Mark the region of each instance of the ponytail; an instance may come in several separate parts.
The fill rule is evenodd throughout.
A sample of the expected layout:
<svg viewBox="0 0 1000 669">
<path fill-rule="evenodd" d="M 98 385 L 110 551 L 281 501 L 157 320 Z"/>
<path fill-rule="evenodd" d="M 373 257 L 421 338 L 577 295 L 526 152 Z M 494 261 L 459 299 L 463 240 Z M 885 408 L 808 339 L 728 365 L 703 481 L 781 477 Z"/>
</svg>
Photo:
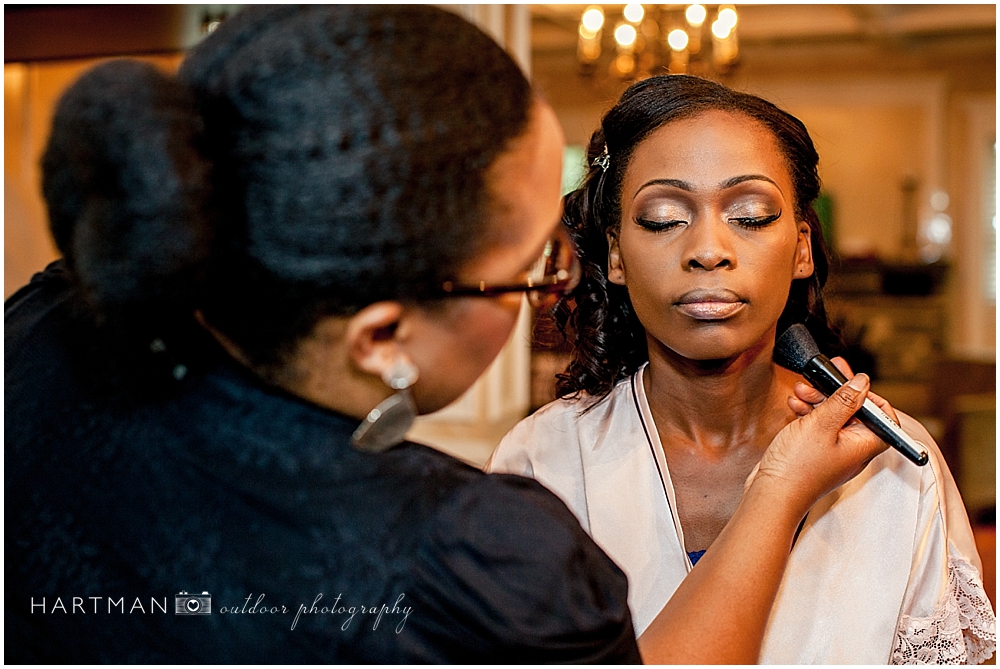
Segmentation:
<svg viewBox="0 0 1000 669">
<path fill-rule="evenodd" d="M 194 297 L 198 292 L 212 248 L 213 212 L 210 162 L 201 151 L 205 132 L 190 95 L 182 84 L 148 64 L 120 60 L 103 64 L 86 73 L 65 92 L 56 109 L 50 138 L 42 160 L 43 192 L 48 208 L 51 232 L 77 287 L 78 316 L 96 328 L 86 355 L 92 357 L 96 347 L 113 350 L 120 367 L 135 367 L 137 362 L 176 358 L 181 332 L 193 323 Z M 176 361 L 169 366 L 172 377 L 184 376 Z"/>
<path fill-rule="evenodd" d="M 209 161 L 197 150 L 202 142 L 202 125 L 188 93 L 180 83 L 147 64 L 122 60 L 99 65 L 79 79 L 61 98 L 54 117 L 51 137 L 42 160 L 43 191 L 48 207 L 52 234 L 85 298 L 101 321 L 153 302 L 175 304 L 187 300 L 209 251 L 212 234 L 208 211 L 211 194 Z"/>
</svg>

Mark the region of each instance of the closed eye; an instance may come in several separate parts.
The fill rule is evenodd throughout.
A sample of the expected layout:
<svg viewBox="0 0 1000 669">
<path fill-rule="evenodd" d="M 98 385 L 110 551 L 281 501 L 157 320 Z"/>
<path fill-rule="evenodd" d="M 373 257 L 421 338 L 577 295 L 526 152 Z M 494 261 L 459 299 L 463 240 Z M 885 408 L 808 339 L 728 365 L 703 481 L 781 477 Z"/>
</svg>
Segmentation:
<svg viewBox="0 0 1000 669">
<path fill-rule="evenodd" d="M 748 229 L 757 229 L 765 226 L 777 220 L 781 217 L 782 213 L 780 211 L 775 214 L 762 217 L 736 217 L 728 218 L 729 222 Z"/>
<path fill-rule="evenodd" d="M 659 220 L 655 221 L 641 218 L 636 218 L 636 223 L 640 226 L 648 230 L 655 232 L 662 232 L 687 224 L 687 220 Z"/>
</svg>

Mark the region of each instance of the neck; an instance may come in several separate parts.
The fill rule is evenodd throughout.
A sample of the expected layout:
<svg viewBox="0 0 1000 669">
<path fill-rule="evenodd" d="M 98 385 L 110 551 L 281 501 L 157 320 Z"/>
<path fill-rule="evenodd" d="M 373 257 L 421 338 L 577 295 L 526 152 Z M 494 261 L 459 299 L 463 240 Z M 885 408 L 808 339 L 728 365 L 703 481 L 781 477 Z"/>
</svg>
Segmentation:
<svg viewBox="0 0 1000 669">
<path fill-rule="evenodd" d="M 372 408 L 388 397 L 392 392 L 376 377 L 358 372 L 348 364 L 346 348 L 341 344 L 343 339 L 342 324 L 333 318 L 327 318 L 317 325 L 313 334 L 302 341 L 289 362 L 279 370 L 274 370 L 267 374 L 252 365 L 238 345 L 210 324 L 199 311 L 195 318 L 218 342 L 233 359 L 264 380 L 298 397 L 351 418 L 362 420 Z"/>
<path fill-rule="evenodd" d="M 758 345 L 730 359 L 709 361 L 694 361 L 681 357 L 650 337 L 649 344 L 649 365 L 644 376 L 644 385 L 649 405 L 665 448 L 681 444 L 719 457 L 733 451 L 751 450 L 762 453 L 778 431 L 794 417 L 786 402 L 795 377 L 772 362 L 773 337 L 765 337 Z"/>
</svg>

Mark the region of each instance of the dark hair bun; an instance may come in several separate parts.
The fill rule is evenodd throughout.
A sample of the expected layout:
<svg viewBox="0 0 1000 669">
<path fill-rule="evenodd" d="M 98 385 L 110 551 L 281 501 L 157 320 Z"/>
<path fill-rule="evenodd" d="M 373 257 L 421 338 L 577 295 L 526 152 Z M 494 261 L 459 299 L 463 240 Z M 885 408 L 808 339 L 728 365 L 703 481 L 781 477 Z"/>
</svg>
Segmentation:
<svg viewBox="0 0 1000 669">
<path fill-rule="evenodd" d="M 162 309 L 186 300 L 210 248 L 210 164 L 199 151 L 204 128 L 188 91 L 179 82 L 148 64 L 120 59 L 97 66 L 77 80 L 63 95 L 57 107 L 47 149 L 42 160 L 43 186 L 53 236 L 82 290 L 83 297 L 102 322 L 136 309 Z"/>
<path fill-rule="evenodd" d="M 264 378 L 274 378 L 322 317 L 350 315 L 379 300 L 436 300 L 439 288 L 492 241 L 494 212 L 488 168 L 526 128 L 533 99 L 530 85 L 514 61 L 489 36 L 452 13 L 426 6 L 250 6 L 225 22 L 189 53 L 175 79 L 139 62 L 112 62 L 93 69 L 71 87 L 59 104 L 43 165 L 44 189 L 55 239 L 106 341 L 111 331 L 146 348 L 163 339 L 176 352 L 187 333 L 164 334 L 193 321 L 195 308 Z"/>
</svg>

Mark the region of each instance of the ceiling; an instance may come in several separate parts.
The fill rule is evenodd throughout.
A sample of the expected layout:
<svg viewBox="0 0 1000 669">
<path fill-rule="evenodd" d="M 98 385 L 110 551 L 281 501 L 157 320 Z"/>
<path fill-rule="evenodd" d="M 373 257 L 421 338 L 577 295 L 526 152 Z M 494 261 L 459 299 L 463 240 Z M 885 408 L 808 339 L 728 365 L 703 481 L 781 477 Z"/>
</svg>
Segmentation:
<svg viewBox="0 0 1000 669">
<path fill-rule="evenodd" d="M 797 43 L 817 41 L 891 40 L 951 35 L 996 34 L 996 4 L 928 4 L 918 5 L 888 4 L 876 5 L 840 4 L 738 4 L 739 21 L 738 32 L 741 43 Z M 576 47 L 578 20 L 589 4 L 541 4 L 532 6 L 532 40 L 535 51 L 558 50 Z M 623 5 L 602 5 L 609 17 L 620 15 Z M 659 5 L 665 9 L 682 10 L 686 5 Z"/>
</svg>

